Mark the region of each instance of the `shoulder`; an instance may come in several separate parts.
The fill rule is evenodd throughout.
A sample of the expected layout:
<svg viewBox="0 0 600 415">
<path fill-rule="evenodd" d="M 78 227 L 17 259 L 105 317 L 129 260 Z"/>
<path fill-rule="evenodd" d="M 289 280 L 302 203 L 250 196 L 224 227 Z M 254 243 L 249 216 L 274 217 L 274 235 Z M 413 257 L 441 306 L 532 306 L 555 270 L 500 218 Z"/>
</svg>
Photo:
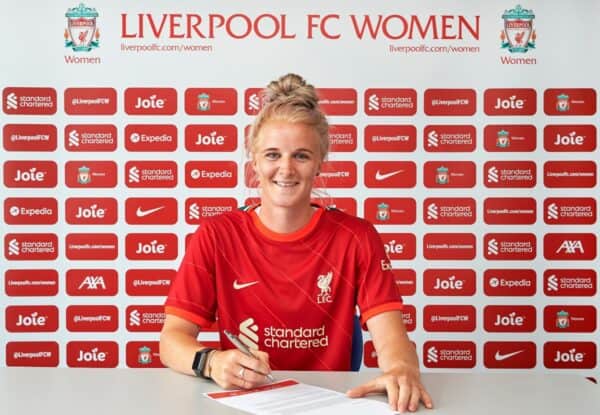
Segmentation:
<svg viewBox="0 0 600 415">
<path fill-rule="evenodd" d="M 210 233 L 212 234 L 226 232 L 230 232 L 241 229 L 245 223 L 247 223 L 250 219 L 248 213 L 243 206 L 242 208 L 235 208 L 229 211 L 223 212 L 218 212 L 204 213 L 204 215 L 208 215 L 212 214 L 214 216 L 203 217 L 201 223 L 196 232 L 197 233 Z"/>
<path fill-rule="evenodd" d="M 376 232 L 374 226 L 366 220 L 346 213 L 334 208 L 326 207 L 323 215 L 326 221 L 334 225 L 338 231 L 345 231 L 353 233 L 359 236 L 373 232 Z"/>
</svg>

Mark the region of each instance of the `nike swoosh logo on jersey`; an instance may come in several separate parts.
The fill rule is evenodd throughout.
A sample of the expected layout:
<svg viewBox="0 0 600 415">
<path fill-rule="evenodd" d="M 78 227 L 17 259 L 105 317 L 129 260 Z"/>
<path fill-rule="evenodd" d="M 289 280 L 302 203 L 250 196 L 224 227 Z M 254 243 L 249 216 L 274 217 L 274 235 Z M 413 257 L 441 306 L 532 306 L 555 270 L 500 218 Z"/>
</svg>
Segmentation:
<svg viewBox="0 0 600 415">
<path fill-rule="evenodd" d="M 400 173 L 404 171 L 405 170 L 398 170 L 383 174 L 378 170 L 377 171 L 375 177 L 375 179 L 379 181 L 384 180 L 395 175 Z"/>
<path fill-rule="evenodd" d="M 164 208 L 164 206 L 158 206 L 160 207 L 144 210 L 143 210 L 139 207 L 137 208 L 136 213 L 137 217 L 144 217 L 156 212 Z"/>
<path fill-rule="evenodd" d="M 525 350 L 519 350 L 517 351 L 505 354 L 500 354 L 500 352 L 498 350 L 495 355 L 495 359 L 498 361 L 502 361 L 507 359 L 518 354 L 522 353 Z"/>
<path fill-rule="evenodd" d="M 258 283 L 260 282 L 258 281 L 254 281 L 246 283 L 238 283 L 238 281 L 236 279 L 233 283 L 233 288 L 236 290 L 238 290 L 249 287 Z"/>
</svg>

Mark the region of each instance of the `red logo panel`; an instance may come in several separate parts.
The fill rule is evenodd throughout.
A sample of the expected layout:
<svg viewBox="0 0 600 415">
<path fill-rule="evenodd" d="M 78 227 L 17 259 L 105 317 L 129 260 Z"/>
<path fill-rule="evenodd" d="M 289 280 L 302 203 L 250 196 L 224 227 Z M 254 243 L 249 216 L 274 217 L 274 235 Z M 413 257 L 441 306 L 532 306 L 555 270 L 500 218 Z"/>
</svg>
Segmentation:
<svg viewBox="0 0 600 415">
<path fill-rule="evenodd" d="M 190 161 L 185 163 L 185 178 L 186 186 L 192 188 L 232 188 L 237 186 L 237 163 L 230 161 Z"/>
<path fill-rule="evenodd" d="M 424 113 L 430 116 L 467 116 L 474 115 L 476 111 L 476 92 L 472 89 L 427 89 L 424 93 Z"/>
<path fill-rule="evenodd" d="M 474 342 L 466 341 L 428 341 L 423 344 L 423 363 L 426 368 L 455 368 L 466 369 L 475 367 L 476 363 L 476 346 Z"/>
<path fill-rule="evenodd" d="M 367 89 L 364 94 L 365 108 L 365 113 L 370 116 L 408 116 L 416 114 L 417 108 L 417 92 L 413 89 Z"/>
<path fill-rule="evenodd" d="M 126 236 L 125 244 L 126 258 L 133 260 L 172 260 L 177 258 L 178 250 L 178 240 L 176 234 L 168 233 L 131 233 Z"/>
<path fill-rule="evenodd" d="M 546 151 L 553 152 L 590 152 L 596 149 L 597 132 L 595 125 L 547 125 L 544 129 L 544 147 Z"/>
<path fill-rule="evenodd" d="M 128 367 L 135 368 L 161 368 L 165 367 L 161 364 L 159 352 L 159 341 L 133 341 L 127 342 L 126 349 L 126 362 Z M 219 346 L 212 344 L 212 342 L 202 342 L 207 347 L 219 348 Z"/>
<path fill-rule="evenodd" d="M 67 307 L 66 312 L 67 329 L 71 332 L 115 332 L 118 328 L 118 310 L 116 306 L 108 305 L 73 305 Z"/>
<path fill-rule="evenodd" d="M 394 280 L 400 296 L 407 296 L 414 295 L 416 291 L 416 272 L 412 269 L 391 269 L 394 276 Z"/>
<path fill-rule="evenodd" d="M 177 111 L 177 91 L 173 88 L 127 88 L 125 91 L 125 112 L 130 115 L 174 115 Z"/>
<path fill-rule="evenodd" d="M 476 310 L 474 306 L 468 305 L 426 305 L 423 310 L 423 326 L 426 332 L 471 332 L 475 330 L 476 324 Z"/>
<path fill-rule="evenodd" d="M 536 103 L 537 95 L 535 89 L 527 88 L 512 88 L 510 89 L 487 89 L 484 93 L 484 111 L 486 115 L 495 116 L 502 116 L 511 115 L 515 116 L 534 115 L 537 109 Z"/>
<path fill-rule="evenodd" d="M 592 233 L 549 233 L 544 236 L 544 258 L 551 260 L 592 260 L 596 258 L 596 235 Z"/>
<path fill-rule="evenodd" d="M 24 234 L 26 233 L 12 234 L 5 234 L 4 241 L 4 247 L 5 258 L 9 260 L 23 260 L 27 261 L 36 260 L 53 260 L 57 258 L 58 254 L 58 238 L 56 234 L 42 233 L 38 233 Z"/>
<path fill-rule="evenodd" d="M 356 199 L 347 197 L 325 197 L 327 198 L 315 199 L 313 201 L 327 207 L 334 208 L 352 216 L 357 216 L 357 204 Z"/>
<path fill-rule="evenodd" d="M 2 107 L 5 113 L 11 115 L 52 115 L 56 113 L 57 109 L 57 96 L 55 88 L 37 87 L 7 87 L 3 89 L 2 98 Z"/>
<path fill-rule="evenodd" d="M 535 234 L 527 233 L 492 233 L 484 235 L 484 257 L 489 260 L 531 260 L 535 258 L 537 254 L 536 249 L 536 238 Z"/>
<path fill-rule="evenodd" d="M 189 224 L 199 225 L 204 220 L 225 213 L 229 213 L 235 211 L 238 206 L 237 200 L 234 198 L 187 198 L 185 204 L 185 221 Z"/>
<path fill-rule="evenodd" d="M 424 129 L 424 142 L 423 146 L 426 152 L 474 152 L 476 145 L 476 130 L 474 125 L 427 125 Z"/>
<path fill-rule="evenodd" d="M 58 292 L 58 271 L 50 269 L 29 269 L 27 270 L 7 270 L 5 273 L 5 291 L 8 296 L 55 296 Z"/>
<path fill-rule="evenodd" d="M 6 366 L 11 367 L 57 367 L 59 363 L 59 346 L 57 342 L 46 341 L 32 342 L 17 341 L 6 343 Z"/>
<path fill-rule="evenodd" d="M 468 161 L 429 161 L 424 164 L 424 177 L 423 182 L 426 188 L 471 188 L 475 186 L 476 180 L 476 167 L 474 162 Z"/>
<path fill-rule="evenodd" d="M 544 185 L 549 188 L 592 188 L 596 186 L 597 180 L 596 163 L 593 161 L 549 161 L 544 164 Z"/>
<path fill-rule="evenodd" d="M 7 306 L 5 310 L 5 316 L 6 330 L 9 332 L 54 332 L 58 330 L 58 308 L 55 306 L 31 305 L 25 306 Z"/>
<path fill-rule="evenodd" d="M 264 101 L 261 96 L 262 88 L 247 88 L 244 93 L 244 110 L 247 115 L 257 115 L 264 105 Z"/>
<path fill-rule="evenodd" d="M 364 344 L 363 363 L 365 367 L 374 368 L 379 368 L 378 363 L 377 354 L 372 341 L 368 339 Z"/>
<path fill-rule="evenodd" d="M 569 89 L 546 89 L 544 92 L 544 114 L 557 116 L 568 115 L 594 115 L 596 112 L 596 90 L 589 88 L 573 88 Z"/>
<path fill-rule="evenodd" d="M 484 147 L 487 152 L 532 152 L 537 148 L 536 139 L 537 131 L 535 126 L 531 125 L 487 125 L 484 129 Z"/>
<path fill-rule="evenodd" d="M 116 234 L 110 233 L 71 233 L 66 235 L 66 257 L 71 260 L 113 260 L 117 258 L 118 252 L 118 239 Z"/>
<path fill-rule="evenodd" d="M 117 294 L 118 290 L 118 274 L 116 270 L 110 269 L 69 269 L 66 274 L 66 291 L 69 296 L 113 296 Z"/>
<path fill-rule="evenodd" d="M 352 188 L 356 186 L 357 180 L 357 169 L 355 161 L 326 161 L 321 164 L 321 170 L 320 175 L 315 178 L 314 182 L 314 186 L 318 188 Z"/>
<path fill-rule="evenodd" d="M 125 180 L 127 187 L 134 188 L 172 188 L 177 186 L 177 163 L 173 161 L 130 161 L 125 164 Z"/>
<path fill-rule="evenodd" d="M 536 328 L 536 310 L 535 306 L 523 305 L 492 305 L 484 307 L 483 311 L 484 315 L 484 329 L 488 332 L 533 332 Z"/>
<path fill-rule="evenodd" d="M 185 146 L 187 151 L 196 152 L 230 152 L 237 150 L 238 134 L 236 125 L 228 125 L 204 124 L 200 125 L 195 124 L 193 125 L 187 125 L 185 129 Z"/>
<path fill-rule="evenodd" d="M 471 224 L 475 223 L 476 217 L 476 201 L 472 198 L 426 198 L 423 203 L 423 219 L 426 224 L 441 225 L 452 225 Z"/>
<path fill-rule="evenodd" d="M 548 296 L 594 296 L 597 291 L 597 274 L 595 270 L 591 269 L 547 269 L 544 273 L 544 293 Z"/>
<path fill-rule="evenodd" d="M 385 251 L 390 260 L 403 260 L 414 259 L 416 255 L 416 238 L 414 234 L 404 233 L 380 233 L 380 235 L 384 244 Z"/>
<path fill-rule="evenodd" d="M 476 238 L 474 234 L 470 233 L 428 233 L 423 236 L 423 254 L 424 258 L 432 260 L 467 260 L 474 259 L 476 255 Z"/>
<path fill-rule="evenodd" d="M 522 341 L 491 341 L 484 343 L 484 364 L 486 368 L 497 369 L 533 369 L 536 365 L 536 345 L 534 342 Z"/>
<path fill-rule="evenodd" d="M 367 161 L 364 166 L 364 174 L 365 186 L 369 188 L 413 188 L 416 184 L 416 164 L 411 161 Z"/>
<path fill-rule="evenodd" d="M 416 220 L 416 201 L 412 198 L 366 198 L 364 202 L 364 214 L 365 218 L 374 224 L 379 225 L 389 225 L 414 224 Z"/>
<path fill-rule="evenodd" d="M 168 293 L 172 282 L 176 275 L 176 271 L 171 269 L 131 269 L 126 271 L 126 291 L 129 296 L 166 296 Z"/>
<path fill-rule="evenodd" d="M 55 151 L 57 147 L 57 130 L 56 126 L 49 124 L 5 124 L 3 128 L 3 146 L 6 151 L 23 151 L 46 152 Z"/>
<path fill-rule="evenodd" d="M 164 306 L 162 305 L 132 305 L 126 308 L 126 326 L 128 331 L 135 332 L 160 332 L 165 319 Z"/>
<path fill-rule="evenodd" d="M 491 188 L 530 188 L 535 187 L 537 179 L 536 176 L 536 164 L 532 161 L 489 161 L 484 164 L 484 182 L 486 187 Z"/>
<path fill-rule="evenodd" d="M 67 187 L 74 188 L 114 188 L 117 184 L 117 164 L 112 161 L 68 161 L 65 165 L 65 182 Z"/>
<path fill-rule="evenodd" d="M 575 333 L 591 333 L 596 331 L 596 327 L 597 315 L 595 306 L 579 305 L 552 305 L 544 307 L 544 328 L 546 332 L 551 332 L 558 333 L 562 332 Z"/>
<path fill-rule="evenodd" d="M 117 216 L 118 212 L 117 201 L 115 198 L 69 198 L 65 201 L 66 207 L 65 214 L 67 223 L 72 224 L 98 225 L 113 224 L 117 223 Z"/>
<path fill-rule="evenodd" d="M 536 200 L 533 198 L 514 198 L 499 197 L 495 198 L 486 198 L 484 201 L 484 221 L 486 224 L 499 225 L 506 225 L 510 224 L 523 225 L 534 224 L 536 221 Z"/>
<path fill-rule="evenodd" d="M 593 342 L 564 341 L 566 342 L 546 342 L 543 347 L 544 359 L 544 367 L 552 369 L 592 369 L 596 367 L 597 357 L 597 345 Z"/>
<path fill-rule="evenodd" d="M 72 152 L 115 151 L 117 147 L 117 129 L 115 125 L 95 124 L 71 124 L 64 127 L 64 145 L 66 150 Z"/>
<path fill-rule="evenodd" d="M 54 188 L 57 184 L 57 166 L 55 162 L 51 161 L 6 161 L 3 166 L 4 174 L 4 186 L 11 188 Z"/>
<path fill-rule="evenodd" d="M 177 143 L 178 135 L 176 126 L 171 124 L 129 124 L 125 126 L 124 140 L 126 150 L 133 152 L 174 152 L 177 148 Z"/>
<path fill-rule="evenodd" d="M 357 111 L 357 93 L 355 89 L 351 88 L 317 88 L 317 92 L 319 99 L 319 106 L 324 113 L 329 116 L 348 116 L 355 115 Z"/>
<path fill-rule="evenodd" d="M 117 91 L 113 88 L 67 88 L 64 93 L 64 109 L 66 114 L 73 115 L 112 115 L 116 113 L 117 109 Z"/>
<path fill-rule="evenodd" d="M 174 198 L 127 198 L 125 202 L 125 219 L 128 224 L 139 225 L 174 224 L 177 222 L 177 200 Z"/>
<path fill-rule="evenodd" d="M 113 368 L 117 367 L 119 359 L 118 343 L 111 341 L 72 341 L 67 343 L 66 351 L 67 357 L 67 365 L 70 367 L 105 368 Z"/>
<path fill-rule="evenodd" d="M 529 269 L 490 269 L 485 270 L 483 278 L 484 282 L 484 291 L 487 296 L 509 296 L 513 297 L 520 296 L 533 296 L 536 292 L 536 271 Z"/>
<path fill-rule="evenodd" d="M 403 322 L 405 326 L 407 332 L 411 332 L 415 330 L 416 326 L 416 308 L 412 305 L 403 304 L 402 313 Z"/>
<path fill-rule="evenodd" d="M 596 205 L 596 199 L 592 198 L 586 198 L 567 197 L 563 198 L 546 198 L 544 201 L 544 220 L 546 224 L 592 224 L 596 223 L 597 208 Z"/>
<path fill-rule="evenodd" d="M 357 147 L 358 137 L 356 125 L 346 125 L 337 124 L 329 126 L 329 134 L 330 152 L 354 152 Z"/>
<path fill-rule="evenodd" d="M 4 220 L 6 224 L 13 225 L 34 225 L 47 224 L 49 225 L 57 223 L 58 217 L 58 211 L 57 200 L 53 198 L 7 198 L 4 202 Z"/>
<path fill-rule="evenodd" d="M 237 91 L 232 88 L 188 88 L 185 92 L 185 110 L 188 115 L 234 115 L 237 111 Z"/>
<path fill-rule="evenodd" d="M 364 145 L 366 150 L 370 152 L 411 152 L 415 151 L 417 142 L 417 131 L 415 126 L 411 125 L 368 125 L 364 131 Z"/>
<path fill-rule="evenodd" d="M 470 269 L 426 269 L 423 274 L 423 291 L 428 296 L 471 296 L 475 294 L 476 286 L 476 275 L 474 270 Z"/>
</svg>

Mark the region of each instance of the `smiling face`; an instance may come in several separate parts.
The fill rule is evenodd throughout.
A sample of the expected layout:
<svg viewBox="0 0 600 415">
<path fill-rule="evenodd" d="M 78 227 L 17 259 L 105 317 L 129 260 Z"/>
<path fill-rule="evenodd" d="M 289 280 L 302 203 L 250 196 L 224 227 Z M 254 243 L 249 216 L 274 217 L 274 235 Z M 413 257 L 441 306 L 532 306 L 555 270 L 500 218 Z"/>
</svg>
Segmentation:
<svg viewBox="0 0 600 415">
<path fill-rule="evenodd" d="M 252 164 L 258 180 L 261 191 L 261 203 L 263 207 L 268 209 L 277 208 L 301 209 L 310 207 L 310 201 L 314 178 L 319 170 L 322 160 L 318 135 L 314 128 L 305 124 L 280 121 L 269 121 L 263 125 L 258 134 L 256 144 L 253 149 Z"/>
</svg>

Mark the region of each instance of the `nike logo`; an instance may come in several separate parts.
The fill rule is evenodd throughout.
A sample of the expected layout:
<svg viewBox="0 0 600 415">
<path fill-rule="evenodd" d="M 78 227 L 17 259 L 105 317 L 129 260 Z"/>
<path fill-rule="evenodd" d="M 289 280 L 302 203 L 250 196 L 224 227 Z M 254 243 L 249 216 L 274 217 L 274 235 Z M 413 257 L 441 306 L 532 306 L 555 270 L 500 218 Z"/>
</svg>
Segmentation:
<svg viewBox="0 0 600 415">
<path fill-rule="evenodd" d="M 136 213 L 137 217 L 144 217 L 156 212 L 164 208 L 164 206 L 158 206 L 160 207 L 144 210 L 143 210 L 139 207 L 137 208 Z"/>
<path fill-rule="evenodd" d="M 403 172 L 405 170 L 398 170 L 383 174 L 378 170 L 377 171 L 375 177 L 375 179 L 379 181 L 384 180 L 395 175 Z"/>
<path fill-rule="evenodd" d="M 246 283 L 238 283 L 238 281 L 236 279 L 233 283 L 233 288 L 236 290 L 238 290 L 249 287 L 258 283 L 260 282 L 258 281 L 254 281 Z"/>
<path fill-rule="evenodd" d="M 505 354 L 500 354 L 500 352 L 498 350 L 495 355 L 495 359 L 498 361 L 502 361 L 507 359 L 518 354 L 523 352 L 525 350 L 519 350 L 517 351 Z"/>
</svg>

